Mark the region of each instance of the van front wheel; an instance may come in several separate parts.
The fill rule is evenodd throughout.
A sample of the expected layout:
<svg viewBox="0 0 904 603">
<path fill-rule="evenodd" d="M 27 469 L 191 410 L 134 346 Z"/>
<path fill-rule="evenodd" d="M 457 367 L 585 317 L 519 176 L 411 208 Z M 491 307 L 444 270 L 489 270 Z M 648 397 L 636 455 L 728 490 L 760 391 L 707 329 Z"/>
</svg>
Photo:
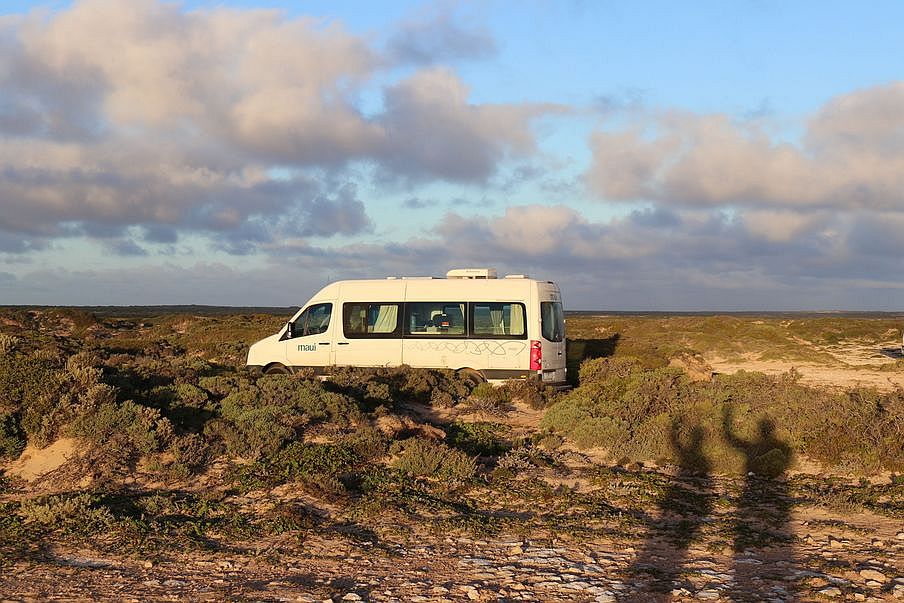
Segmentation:
<svg viewBox="0 0 904 603">
<path fill-rule="evenodd" d="M 275 375 L 280 374 L 284 375 L 291 374 L 288 368 L 280 364 L 274 364 L 265 368 L 263 372 L 267 375 Z"/>
</svg>

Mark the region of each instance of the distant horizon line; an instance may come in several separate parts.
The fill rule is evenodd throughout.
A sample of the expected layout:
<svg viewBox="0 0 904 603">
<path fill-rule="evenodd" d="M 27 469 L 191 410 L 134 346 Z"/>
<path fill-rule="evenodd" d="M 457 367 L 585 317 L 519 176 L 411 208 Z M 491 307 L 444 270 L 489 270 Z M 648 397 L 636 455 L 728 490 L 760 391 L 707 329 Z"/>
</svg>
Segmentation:
<svg viewBox="0 0 904 603">
<path fill-rule="evenodd" d="M 741 316 L 815 316 L 862 317 L 879 315 L 886 316 L 904 316 L 904 309 L 896 310 L 873 310 L 851 309 L 818 310 L 814 309 L 798 310 L 785 309 L 781 310 L 750 309 L 740 310 L 715 309 L 697 310 L 652 310 L 577 309 L 566 311 L 566 315 L 576 316 L 587 315 L 640 316 L 708 316 L 722 315 Z M 243 306 L 200 304 L 164 304 L 92 305 L 25 304 L 0 305 L 0 309 L 68 309 L 113 314 L 125 312 L 131 314 L 141 311 L 158 311 L 177 313 L 188 310 L 199 310 L 217 314 L 224 314 L 229 312 L 275 314 L 298 310 L 302 306 Z"/>
</svg>

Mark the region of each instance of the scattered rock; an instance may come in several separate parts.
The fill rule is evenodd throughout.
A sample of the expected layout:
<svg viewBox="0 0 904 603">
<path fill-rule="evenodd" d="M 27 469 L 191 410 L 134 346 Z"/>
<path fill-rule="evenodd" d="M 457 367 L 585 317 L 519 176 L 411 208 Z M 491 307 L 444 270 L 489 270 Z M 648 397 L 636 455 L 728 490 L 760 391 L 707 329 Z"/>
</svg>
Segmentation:
<svg viewBox="0 0 904 603">
<path fill-rule="evenodd" d="M 833 598 L 842 596 L 842 592 L 839 588 L 835 587 L 829 587 L 819 590 L 817 594 L 821 595 L 821 596 Z"/>
<path fill-rule="evenodd" d="M 705 589 L 700 591 L 696 594 L 696 598 L 702 600 L 718 600 L 721 596 L 719 592 L 713 589 Z"/>
<path fill-rule="evenodd" d="M 865 579 L 875 581 L 880 583 L 884 583 L 887 579 L 884 573 L 874 569 L 864 569 L 859 572 L 860 576 Z"/>
</svg>

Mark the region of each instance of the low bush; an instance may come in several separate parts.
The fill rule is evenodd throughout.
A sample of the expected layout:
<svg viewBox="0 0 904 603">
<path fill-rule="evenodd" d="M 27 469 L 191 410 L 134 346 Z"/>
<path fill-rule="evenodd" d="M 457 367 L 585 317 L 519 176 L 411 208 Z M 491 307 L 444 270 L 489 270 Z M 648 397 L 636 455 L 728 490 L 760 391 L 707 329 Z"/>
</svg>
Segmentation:
<svg viewBox="0 0 904 603">
<path fill-rule="evenodd" d="M 501 438 L 511 429 L 504 424 L 489 422 L 469 422 L 455 421 L 446 428 L 447 435 L 446 442 L 472 456 L 495 456 L 503 453 L 511 447 Z"/>
<path fill-rule="evenodd" d="M 406 366 L 371 369 L 366 368 L 340 367 L 334 369 L 329 382 L 331 386 L 359 401 L 365 409 L 371 410 L 381 405 L 392 409 L 396 403 L 408 402 L 431 403 L 447 406 L 455 404 L 468 397 L 477 380 L 472 376 L 447 370 L 423 369 L 416 369 Z"/>
<path fill-rule="evenodd" d="M 17 414 L 10 412 L 5 412 L 0 408 L 0 460 L 11 459 L 17 458 L 20 455 L 26 444 L 23 431 L 21 428 Z"/>
<path fill-rule="evenodd" d="M 260 378 L 254 384 L 242 383 L 240 388 L 234 389 L 223 398 L 219 405 L 220 419 L 207 424 L 204 432 L 209 436 L 224 440 L 229 454 L 254 459 L 272 455 L 298 436 L 303 427 L 311 422 L 328 421 L 341 427 L 348 427 L 361 422 L 363 415 L 354 401 L 346 395 L 326 390 L 320 382 L 281 375 L 269 375 Z"/>
<path fill-rule="evenodd" d="M 108 402 L 102 404 L 89 413 L 82 414 L 73 421 L 69 429 L 72 434 L 102 448 L 116 459 L 125 462 L 134 460 L 144 454 L 160 451 L 169 444 L 174 435 L 171 423 L 161 415 L 159 410 L 142 406 L 130 401 L 119 404 Z"/>
<path fill-rule="evenodd" d="M 539 379 L 515 379 L 506 382 L 505 387 L 509 394 L 509 397 L 513 400 L 519 400 L 527 404 L 534 409 L 540 409 L 545 408 L 551 404 L 555 399 L 555 393 L 544 385 Z"/>
<path fill-rule="evenodd" d="M 512 393 L 509 388 L 502 386 L 497 387 L 490 383 L 484 382 L 477 385 L 470 394 L 471 398 L 488 405 L 499 408 L 506 406 L 511 402 Z"/>
<path fill-rule="evenodd" d="M 867 389 L 857 389 L 831 397 L 831 404 L 823 407 L 821 413 L 813 413 L 808 422 L 810 428 L 800 436 L 807 454 L 827 464 L 839 466 L 851 470 L 879 471 L 883 470 L 904 471 L 904 390 L 882 393 Z"/>
<path fill-rule="evenodd" d="M 547 451 L 534 446 L 523 446 L 512 449 L 498 459 L 497 466 L 497 471 L 502 471 L 511 474 L 516 474 L 527 471 L 534 470 L 538 468 L 551 467 L 556 464 L 556 458 L 553 452 Z"/>
<path fill-rule="evenodd" d="M 70 413 L 59 408 L 58 397 L 62 386 L 59 368 L 49 361 L 37 359 L 18 352 L 0 355 L 0 407 L 19 414 L 21 428 L 34 443 L 40 446 L 48 442 L 55 434 L 60 422 L 68 417 Z"/>
<path fill-rule="evenodd" d="M 20 342 L 19 338 L 6 334 L 0 333 L 0 355 L 4 355 L 12 353 Z"/>
<path fill-rule="evenodd" d="M 271 488 L 284 482 L 300 481 L 310 489 L 329 495 L 338 494 L 346 491 L 342 480 L 361 460 L 350 445 L 336 444 L 293 442 L 271 457 L 240 468 L 237 475 L 238 482 L 246 489 Z"/>
<path fill-rule="evenodd" d="M 96 497 L 88 493 L 79 493 L 74 495 L 70 494 L 53 495 L 25 501 L 19 507 L 18 514 L 24 523 L 48 530 L 70 533 L 89 534 L 108 527 L 113 523 L 114 519 L 109 509 L 99 504 Z"/>
<path fill-rule="evenodd" d="M 390 451 L 396 457 L 392 463 L 393 467 L 412 477 L 433 478 L 451 486 L 458 486 L 472 479 L 476 472 L 476 464 L 474 459 L 463 452 L 439 442 L 418 438 L 411 438 L 394 443 Z"/>
<path fill-rule="evenodd" d="M 872 390 L 833 391 L 803 386 L 795 372 L 776 377 L 744 372 L 718 376 L 710 382 L 691 382 L 679 368 L 646 368 L 630 357 L 586 360 L 581 367 L 581 385 L 550 406 L 541 422 L 541 429 L 566 437 L 581 447 L 604 446 L 615 459 L 672 461 L 683 466 L 700 466 L 703 458 L 708 469 L 776 476 L 790 467 L 796 454 L 804 454 L 827 465 L 857 471 L 897 470 L 904 467 L 904 392 L 879 393 Z M 700 434 L 689 451 L 686 443 L 696 428 Z"/>
<path fill-rule="evenodd" d="M 209 458 L 210 448 L 205 439 L 199 434 L 190 433 L 185 435 L 174 437 L 170 444 L 169 449 L 173 456 L 173 463 L 171 470 L 177 477 L 185 477 L 198 471 L 205 466 Z"/>
</svg>

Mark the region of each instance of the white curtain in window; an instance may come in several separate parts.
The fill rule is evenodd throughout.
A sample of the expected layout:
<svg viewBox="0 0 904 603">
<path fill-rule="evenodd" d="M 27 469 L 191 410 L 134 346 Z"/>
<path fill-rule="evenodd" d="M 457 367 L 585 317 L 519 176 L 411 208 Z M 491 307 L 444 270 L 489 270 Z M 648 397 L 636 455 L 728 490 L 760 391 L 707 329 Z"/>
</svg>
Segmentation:
<svg viewBox="0 0 904 603">
<path fill-rule="evenodd" d="M 376 333 L 390 333 L 395 331 L 397 325 L 398 305 L 381 305 L 374 325 L 373 332 Z"/>
<path fill-rule="evenodd" d="M 490 313 L 493 330 L 493 335 L 504 335 L 505 333 L 503 318 L 503 311 L 502 306 L 496 306 L 491 308 Z"/>
<path fill-rule="evenodd" d="M 519 336 L 524 334 L 524 319 L 522 307 L 516 304 L 512 304 L 510 312 L 510 322 L 511 322 L 509 334 Z"/>
</svg>

